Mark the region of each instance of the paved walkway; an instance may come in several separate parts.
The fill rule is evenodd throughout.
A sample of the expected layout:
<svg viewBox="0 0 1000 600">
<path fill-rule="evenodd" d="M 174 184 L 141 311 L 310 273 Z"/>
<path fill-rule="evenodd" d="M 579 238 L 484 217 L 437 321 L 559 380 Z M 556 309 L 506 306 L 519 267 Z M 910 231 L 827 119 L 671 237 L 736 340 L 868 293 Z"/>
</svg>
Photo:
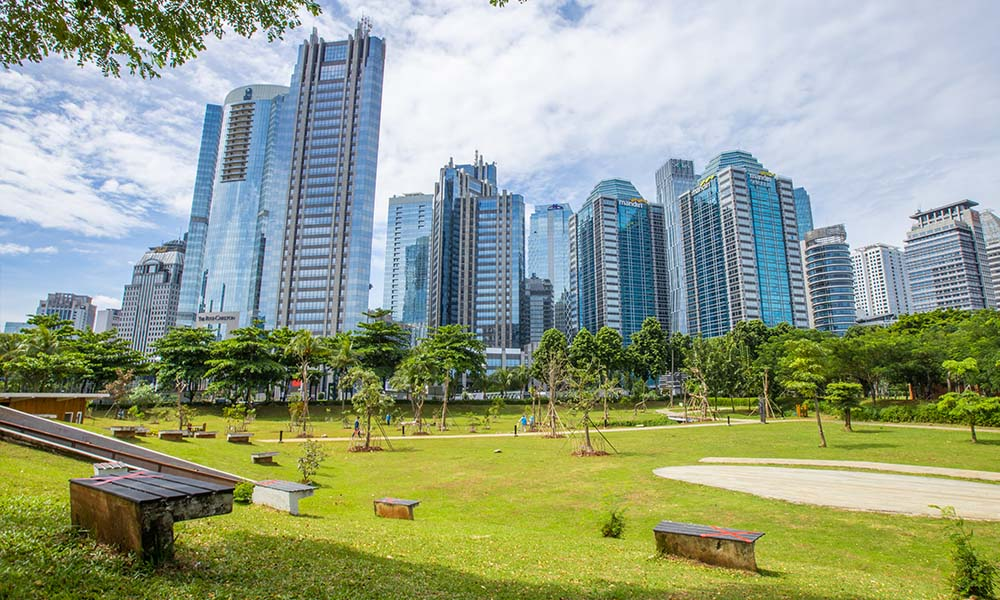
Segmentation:
<svg viewBox="0 0 1000 600">
<path fill-rule="evenodd" d="M 1000 482 L 1000 472 L 983 471 L 929 466 L 863 461 L 848 461 L 826 460 L 769 458 L 710 457 L 700 459 L 700 463 L 727 464 L 791 465 L 808 466 L 834 467 L 926 475 L 931 475 L 988 481 Z"/>
<path fill-rule="evenodd" d="M 940 517 L 940 511 L 929 505 L 953 506 L 961 518 L 983 520 L 1000 520 L 1000 485 L 937 478 L 877 473 L 754 466 L 714 466 L 701 465 L 659 468 L 653 471 L 656 476 L 757 495 L 766 498 L 852 510 Z"/>
</svg>

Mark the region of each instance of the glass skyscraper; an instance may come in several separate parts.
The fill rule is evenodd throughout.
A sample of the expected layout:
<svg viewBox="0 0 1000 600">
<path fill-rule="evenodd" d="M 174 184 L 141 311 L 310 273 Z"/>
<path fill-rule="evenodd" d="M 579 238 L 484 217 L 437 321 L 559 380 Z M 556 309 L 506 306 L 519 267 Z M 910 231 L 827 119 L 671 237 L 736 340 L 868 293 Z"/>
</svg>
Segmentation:
<svg viewBox="0 0 1000 600">
<path fill-rule="evenodd" d="M 665 237 L 669 292 L 668 306 L 670 313 L 670 324 L 662 324 L 673 332 L 687 333 L 687 291 L 678 199 L 682 194 L 696 185 L 697 177 L 694 171 L 694 163 L 689 160 L 671 158 L 658 169 L 655 174 L 657 198 L 657 202 L 664 207 L 665 217 Z"/>
<path fill-rule="evenodd" d="M 610 179 L 597 184 L 581 208 L 570 220 L 570 282 L 573 301 L 572 314 L 577 329 L 585 328 L 595 334 L 603 325 L 618 330 L 627 345 L 646 317 L 655 317 L 663 324 L 668 322 L 667 289 L 667 270 L 665 257 L 664 206 L 650 204 L 645 201 L 631 182 L 621 179 Z"/>
<path fill-rule="evenodd" d="M 433 196 L 429 194 L 412 193 L 389 198 L 386 238 L 383 302 L 382 307 L 392 311 L 393 320 L 410 325 L 417 339 L 426 335 L 428 270 L 433 201 Z"/>
<path fill-rule="evenodd" d="M 843 336 L 856 320 L 856 308 L 854 292 L 854 275 L 850 248 L 846 241 L 847 235 L 844 225 L 835 225 L 808 231 L 800 243 L 806 280 L 809 323 L 810 327 Z"/>
<path fill-rule="evenodd" d="M 553 317 L 551 321 L 552 325 L 568 336 L 571 332 L 569 320 L 570 290 L 568 265 L 569 261 L 569 221 L 573 212 L 569 204 L 536 205 L 530 217 L 527 258 L 527 275 L 549 280 L 551 284 Z"/>
<path fill-rule="evenodd" d="M 287 102 L 294 115 L 290 131 L 291 161 L 277 306 L 277 325 L 309 330 L 323 336 L 355 328 L 368 307 L 375 185 L 385 53 L 384 41 L 370 34 L 371 24 L 364 18 L 348 40 L 326 42 L 315 33 L 301 46 Z"/>
<path fill-rule="evenodd" d="M 796 187 L 793 191 L 797 221 L 798 240 L 805 240 L 806 233 L 813 229 L 813 221 L 810 196 L 804 187 Z"/>
</svg>

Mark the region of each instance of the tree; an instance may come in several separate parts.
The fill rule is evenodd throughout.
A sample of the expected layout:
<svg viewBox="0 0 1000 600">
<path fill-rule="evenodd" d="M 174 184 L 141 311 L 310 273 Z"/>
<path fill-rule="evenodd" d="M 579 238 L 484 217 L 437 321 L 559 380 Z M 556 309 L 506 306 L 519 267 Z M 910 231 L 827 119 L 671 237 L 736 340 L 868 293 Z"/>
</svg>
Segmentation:
<svg viewBox="0 0 1000 600">
<path fill-rule="evenodd" d="M 975 358 L 969 357 L 960 361 L 956 360 L 946 360 L 942 362 L 942 367 L 947 373 L 948 392 L 952 392 L 952 385 L 953 381 L 961 386 L 964 382 L 964 390 L 969 390 L 968 378 L 978 374 L 978 364 Z"/>
<path fill-rule="evenodd" d="M 354 410 L 366 420 L 365 435 L 365 442 L 362 450 L 371 450 L 371 426 L 373 417 L 381 417 L 386 411 L 391 409 L 393 403 L 391 399 L 384 391 L 381 379 L 374 371 L 357 365 L 349 371 L 344 378 L 345 385 L 353 386 L 355 390 L 352 400 Z"/>
<path fill-rule="evenodd" d="M 353 349 L 360 364 L 376 373 L 385 383 L 392 374 L 396 367 L 405 357 L 410 345 L 410 333 L 400 324 L 391 320 L 391 311 L 384 309 L 377 309 L 363 313 L 367 318 L 366 322 L 359 323 L 358 330 L 353 337 Z"/>
<path fill-rule="evenodd" d="M 821 388 L 827 377 L 829 355 L 827 349 L 819 342 L 806 338 L 801 339 L 790 339 L 784 342 L 785 355 L 779 360 L 785 388 L 788 392 L 804 400 L 811 400 L 815 411 L 821 447 L 825 448 L 827 444 L 822 424 L 818 399 Z"/>
<path fill-rule="evenodd" d="M 582 420 L 584 428 L 584 441 L 580 451 L 580 455 L 591 455 L 595 454 L 590 435 L 590 419 L 589 414 L 596 404 L 597 396 L 597 390 L 600 386 L 601 378 L 599 372 L 599 367 L 597 361 L 585 361 L 581 367 L 571 367 L 570 374 L 574 394 L 571 400 L 571 407 L 583 413 Z"/>
<path fill-rule="evenodd" d="M 544 332 L 538 346 L 533 354 L 532 375 L 537 379 L 546 383 L 548 392 L 548 418 L 552 436 L 556 437 L 556 410 L 555 406 L 559 388 L 562 384 L 569 365 L 569 353 L 565 336 L 561 331 L 553 328 Z"/>
<path fill-rule="evenodd" d="M 826 400 L 844 412 L 844 428 L 848 431 L 853 431 L 851 419 L 851 410 L 860 406 L 860 401 L 863 394 L 863 389 L 860 383 L 836 382 L 829 384 L 826 388 Z"/>
<path fill-rule="evenodd" d="M 118 371 L 146 372 L 149 359 L 142 353 L 132 349 L 128 341 L 118 337 L 116 331 L 112 330 L 96 333 L 89 330 L 75 331 L 74 336 L 64 342 L 64 348 L 70 352 L 75 353 L 84 363 L 84 374 L 79 383 L 80 391 L 101 389 L 116 378 Z"/>
<path fill-rule="evenodd" d="M 960 392 L 950 392 L 942 396 L 937 405 L 938 409 L 948 414 L 954 418 L 970 426 L 971 441 L 977 444 L 976 425 L 984 419 L 1000 411 L 1000 399 L 983 396 L 972 390 L 967 390 Z"/>
<path fill-rule="evenodd" d="M 576 334 L 568 349 L 570 365 L 575 368 L 588 368 L 598 362 L 599 358 L 599 349 L 594 336 L 586 328 L 582 328 Z"/>
<path fill-rule="evenodd" d="M 659 377 L 666 370 L 668 355 L 667 335 L 655 317 L 645 318 L 639 331 L 634 332 L 631 337 L 631 342 L 626 351 L 629 364 L 634 374 L 647 382 L 652 380 L 655 385 Z"/>
<path fill-rule="evenodd" d="M 309 370 L 311 365 L 321 364 L 324 359 L 324 355 L 327 350 L 320 338 L 314 337 L 310 331 L 305 329 L 297 331 L 285 350 L 288 355 L 295 358 L 299 365 L 301 376 L 300 380 L 302 399 L 302 410 L 301 419 L 303 436 L 307 434 L 309 415 L 310 388 L 309 384 L 310 376 Z"/>
<path fill-rule="evenodd" d="M 182 65 L 205 49 L 205 39 L 210 35 L 220 39 L 229 30 L 248 38 L 260 30 L 270 42 L 281 38 L 286 31 L 300 25 L 299 10 L 304 9 L 313 16 L 320 13 L 320 5 L 312 0 L 258 0 L 252 3 L 229 0 L 153 1 L 126 2 L 122 0 L 102 1 L 39 0 L 31 2 L 15 1 L 0 3 L 0 63 L 6 68 L 27 62 L 39 62 L 50 54 L 76 59 L 79 65 L 96 64 L 106 76 L 119 77 L 123 59 L 130 73 L 146 78 L 159 76 L 158 69 Z"/>
<path fill-rule="evenodd" d="M 341 401 L 342 414 L 345 409 L 345 397 L 343 388 L 340 384 L 340 377 L 359 362 L 353 350 L 353 339 L 349 332 L 343 332 L 330 337 L 321 338 L 321 343 L 327 348 L 323 355 L 325 365 L 333 371 L 336 382 L 338 395 Z"/>
<path fill-rule="evenodd" d="M 302 475 L 302 483 L 310 483 L 312 477 L 318 472 L 322 462 L 326 457 L 325 451 L 318 442 L 311 440 L 307 440 L 302 446 L 302 454 L 297 460 L 297 467 Z"/>
<path fill-rule="evenodd" d="M 433 355 L 429 352 L 425 341 L 414 348 L 398 366 L 395 373 L 390 381 L 390 385 L 395 389 L 401 389 L 405 390 L 414 412 L 414 418 L 419 432 L 423 432 L 423 421 L 422 417 L 423 409 L 428 393 L 428 387 L 437 380 L 439 367 L 434 360 Z"/>
<path fill-rule="evenodd" d="M 435 382 L 443 383 L 444 392 L 439 429 L 443 431 L 446 427 L 446 416 L 452 381 L 463 373 L 479 374 L 485 367 L 485 344 L 463 325 L 452 324 L 433 328 L 425 342 L 429 358 L 439 366 L 435 371 Z"/>
<path fill-rule="evenodd" d="M 240 399 L 249 408 L 254 393 L 282 381 L 286 373 L 284 366 L 276 360 L 273 345 L 267 333 L 256 323 L 252 326 L 234 330 L 229 338 L 213 343 L 211 357 L 207 362 L 209 368 L 205 376 L 213 380 L 208 389 L 215 391 L 224 391 L 230 399 Z"/>
<path fill-rule="evenodd" d="M 154 350 L 159 357 L 155 370 L 160 381 L 167 382 L 177 393 L 177 408 L 179 423 L 178 428 L 183 429 L 182 399 L 186 389 L 190 401 L 193 401 L 200 383 L 205 378 L 209 368 L 208 363 L 212 356 L 212 345 L 216 338 L 211 330 L 204 328 L 175 327 L 171 329 L 161 338 L 153 343 Z"/>
<path fill-rule="evenodd" d="M 603 379 L 601 383 L 605 391 L 602 395 L 603 409 L 603 420 L 604 426 L 608 425 L 609 416 L 608 407 L 608 400 L 610 393 L 612 379 L 616 377 L 623 367 L 624 359 L 624 351 L 621 334 L 616 330 L 605 325 L 600 329 L 595 337 L 597 362 Z"/>
</svg>

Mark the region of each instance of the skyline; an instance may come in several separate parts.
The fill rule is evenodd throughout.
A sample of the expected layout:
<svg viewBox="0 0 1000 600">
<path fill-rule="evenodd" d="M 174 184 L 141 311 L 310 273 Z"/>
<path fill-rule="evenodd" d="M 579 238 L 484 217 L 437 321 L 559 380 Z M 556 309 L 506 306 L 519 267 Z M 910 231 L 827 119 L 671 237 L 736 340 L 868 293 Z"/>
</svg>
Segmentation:
<svg viewBox="0 0 1000 600">
<path fill-rule="evenodd" d="M 929 4 L 893 3 L 842 14 L 787 3 L 774 10 L 714 4 L 679 14 L 652 2 L 613 6 L 539 0 L 500 9 L 456 1 L 415 5 L 382 1 L 324 4 L 324 13 L 270 46 L 262 40 L 210 40 L 201 57 L 155 81 L 104 79 L 96 70 L 58 59 L 0 73 L 0 137 L 8 159 L 0 168 L 0 320 L 21 321 L 49 291 L 92 295 L 100 307 L 118 306 L 133 265 L 148 248 L 183 235 L 189 215 L 205 104 L 218 104 L 233 87 L 253 83 L 287 85 L 296 50 L 314 25 L 327 41 L 346 37 L 363 11 L 387 45 L 369 306 L 381 305 L 387 205 L 390 196 L 413 192 L 431 193 L 440 164 L 469 162 L 476 150 L 496 161 L 508 189 L 524 195 L 527 217 L 534 206 L 565 202 L 577 211 L 597 181 L 620 177 L 632 181 L 646 200 L 655 201 L 654 171 L 669 158 L 692 159 L 698 173 L 712 155 L 738 148 L 748 150 L 774 171 L 810 191 L 816 227 L 846 223 L 851 248 L 878 242 L 901 246 L 914 211 L 969 198 L 986 208 L 998 207 L 993 190 L 1000 181 L 1000 141 L 993 136 L 1000 109 L 1000 43 L 990 37 L 988 13 L 1000 16 L 1000 6 L 969 2 L 942 13 Z M 453 78 L 466 86 L 460 96 L 450 90 Z M 732 30 L 714 29 L 723 13 Z"/>
</svg>

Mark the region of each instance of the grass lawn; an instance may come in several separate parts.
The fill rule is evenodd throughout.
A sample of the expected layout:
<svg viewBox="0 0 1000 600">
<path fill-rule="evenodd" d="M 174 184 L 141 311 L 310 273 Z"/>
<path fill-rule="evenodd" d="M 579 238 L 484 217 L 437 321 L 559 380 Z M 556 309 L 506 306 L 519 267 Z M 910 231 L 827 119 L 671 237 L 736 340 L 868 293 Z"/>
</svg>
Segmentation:
<svg viewBox="0 0 1000 600">
<path fill-rule="evenodd" d="M 948 550 L 942 520 L 844 511 L 788 503 L 654 477 L 653 468 L 694 463 L 703 456 L 743 456 L 866 460 L 991 470 L 1000 465 L 1000 433 L 982 433 L 980 445 L 968 443 L 968 432 L 866 427 L 850 435 L 829 419 L 826 430 L 831 447 L 819 450 L 814 422 L 696 428 L 683 426 L 608 434 L 621 454 L 587 458 L 571 457 L 572 440 L 504 437 L 394 441 L 396 452 L 348 454 L 346 441 L 323 444 L 330 454 L 316 479 L 322 488 L 299 505 L 305 516 L 296 518 L 259 507 L 237 506 L 231 515 L 178 523 L 177 563 L 155 571 L 70 533 L 67 478 L 90 475 L 90 464 L 0 442 L 0 598 L 807 598 L 947 598 Z M 652 526 L 667 519 L 766 531 L 757 548 L 760 576 L 654 556 Z M 255 442 L 251 447 L 227 444 L 224 439 L 172 442 L 144 438 L 140 444 L 248 477 L 298 479 L 294 464 L 301 446 Z M 421 500 L 414 522 L 377 519 L 372 512 L 372 499 L 385 495 Z M 602 539 L 598 529 L 611 507 L 625 506 L 627 526 L 624 539 Z M 1000 523 L 973 522 L 978 547 L 998 557 Z M 264 450 L 279 450 L 278 467 L 251 465 L 249 453 Z M 259 439 L 279 422 L 262 415 L 255 424 Z M 505 417 L 512 422 L 493 429 L 507 432 L 520 414 L 519 406 Z M 343 433 L 339 419 L 330 422 L 330 435 Z"/>
</svg>

